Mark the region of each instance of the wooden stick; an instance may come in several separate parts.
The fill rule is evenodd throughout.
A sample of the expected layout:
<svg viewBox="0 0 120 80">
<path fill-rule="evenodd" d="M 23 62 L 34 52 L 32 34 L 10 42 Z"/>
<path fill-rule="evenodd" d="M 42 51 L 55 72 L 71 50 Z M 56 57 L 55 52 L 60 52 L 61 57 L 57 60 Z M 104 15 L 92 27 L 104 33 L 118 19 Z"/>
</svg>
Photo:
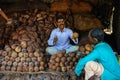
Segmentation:
<svg viewBox="0 0 120 80">
<path fill-rule="evenodd" d="M 0 14 L 7 22 L 9 19 L 5 13 L 3 12 L 1 8 L 0 9 Z"/>
</svg>

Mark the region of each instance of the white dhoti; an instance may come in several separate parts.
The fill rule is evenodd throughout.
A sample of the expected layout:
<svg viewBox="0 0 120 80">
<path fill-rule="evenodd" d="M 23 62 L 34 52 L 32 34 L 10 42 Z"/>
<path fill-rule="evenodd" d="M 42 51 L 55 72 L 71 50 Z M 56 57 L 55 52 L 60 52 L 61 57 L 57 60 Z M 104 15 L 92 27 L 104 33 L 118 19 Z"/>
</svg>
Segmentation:
<svg viewBox="0 0 120 80">
<path fill-rule="evenodd" d="M 102 74 L 104 70 L 103 66 L 101 66 L 103 65 L 99 63 L 94 61 L 89 61 L 85 66 L 84 70 L 85 68 L 85 80 L 89 80 L 88 79 L 95 75 L 96 76 L 99 78 Z M 97 79 L 96 78 L 96 80 L 97 80 Z"/>
</svg>

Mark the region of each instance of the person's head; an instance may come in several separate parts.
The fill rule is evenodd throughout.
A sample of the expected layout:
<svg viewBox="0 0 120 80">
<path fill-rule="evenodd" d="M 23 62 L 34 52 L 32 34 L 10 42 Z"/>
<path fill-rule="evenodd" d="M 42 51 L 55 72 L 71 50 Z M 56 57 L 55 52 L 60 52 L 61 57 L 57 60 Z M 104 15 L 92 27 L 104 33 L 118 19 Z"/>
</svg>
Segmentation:
<svg viewBox="0 0 120 80">
<path fill-rule="evenodd" d="M 56 18 L 56 22 L 60 30 L 63 30 L 65 25 L 64 17 L 60 15 L 61 16 L 57 16 Z"/>
<path fill-rule="evenodd" d="M 104 41 L 104 31 L 102 29 L 98 28 L 92 28 L 94 29 L 90 30 L 88 35 L 89 39 L 92 43 L 97 43 L 101 41 Z"/>
</svg>

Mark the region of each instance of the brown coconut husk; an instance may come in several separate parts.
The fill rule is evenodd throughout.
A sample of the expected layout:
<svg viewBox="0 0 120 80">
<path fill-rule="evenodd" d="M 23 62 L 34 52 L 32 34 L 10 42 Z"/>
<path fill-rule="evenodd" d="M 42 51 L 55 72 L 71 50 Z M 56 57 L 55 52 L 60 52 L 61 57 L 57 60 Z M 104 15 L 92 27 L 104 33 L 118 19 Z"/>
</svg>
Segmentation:
<svg viewBox="0 0 120 80">
<path fill-rule="evenodd" d="M 103 28 L 103 26 L 100 20 L 95 17 L 94 15 L 88 14 L 76 14 L 75 16 L 74 14 L 74 18 L 75 24 L 74 22 L 75 28 L 77 28 L 79 30 L 85 31 L 89 30 L 93 28 L 100 27 L 98 28 Z"/>
<path fill-rule="evenodd" d="M 74 1 L 70 0 L 64 0 L 60 2 L 54 2 L 51 4 L 50 11 L 51 11 L 55 12 L 53 11 L 65 12 L 69 9 L 73 10 L 72 11 L 72 13 L 76 13 L 87 12 L 91 12 L 92 8 L 93 7 L 89 4 L 91 3 L 80 1 L 81 2 L 77 1 L 73 0 Z"/>
</svg>

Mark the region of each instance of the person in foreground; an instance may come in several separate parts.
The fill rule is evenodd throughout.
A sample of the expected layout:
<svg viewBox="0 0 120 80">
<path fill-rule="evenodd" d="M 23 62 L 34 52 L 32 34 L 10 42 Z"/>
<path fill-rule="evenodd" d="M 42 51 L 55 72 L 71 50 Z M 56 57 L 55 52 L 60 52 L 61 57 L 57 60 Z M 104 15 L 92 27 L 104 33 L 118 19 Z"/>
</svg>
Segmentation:
<svg viewBox="0 0 120 80">
<path fill-rule="evenodd" d="M 46 48 L 46 52 L 52 55 L 53 55 L 57 52 L 60 51 L 58 52 L 63 51 L 67 52 L 65 53 L 73 52 L 78 50 L 79 46 L 75 45 L 71 45 L 70 43 L 70 39 L 76 44 L 78 44 L 78 33 L 77 32 L 73 33 L 74 32 L 70 29 L 65 27 L 65 21 L 63 20 L 65 20 L 63 16 L 59 15 L 61 16 L 57 16 L 56 18 L 56 22 L 58 27 L 52 30 L 50 37 L 48 41 L 48 43 L 49 47 Z"/>
<path fill-rule="evenodd" d="M 120 65 L 119 65 L 116 57 L 111 47 L 105 42 L 104 41 L 104 34 L 103 30 L 98 28 L 95 28 L 91 30 L 90 31 L 88 35 L 90 41 L 95 44 L 93 51 L 91 52 L 86 56 L 79 60 L 77 65 L 76 66 L 74 71 L 77 76 L 80 76 L 81 72 L 82 74 L 82 70 L 84 67 L 85 75 L 85 80 L 89 80 L 92 76 L 96 76 L 100 78 L 98 79 L 105 80 L 120 80 Z"/>
</svg>

